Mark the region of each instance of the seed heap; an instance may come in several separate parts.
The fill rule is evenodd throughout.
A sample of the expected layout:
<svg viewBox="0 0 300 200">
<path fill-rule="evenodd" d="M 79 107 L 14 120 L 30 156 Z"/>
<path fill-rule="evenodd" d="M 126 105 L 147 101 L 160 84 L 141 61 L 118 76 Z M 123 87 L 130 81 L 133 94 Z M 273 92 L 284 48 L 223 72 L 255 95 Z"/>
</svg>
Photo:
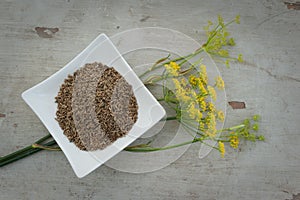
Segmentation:
<svg viewBox="0 0 300 200">
<path fill-rule="evenodd" d="M 61 86 L 57 96 L 55 99 L 58 106 L 56 114 L 56 119 L 69 141 L 74 143 L 79 149 L 87 151 L 92 151 L 105 148 L 117 139 L 126 135 L 131 129 L 137 120 L 138 114 L 138 105 L 131 86 L 114 68 L 110 68 L 99 63 L 88 64 L 76 71 L 73 75 L 69 75 Z"/>
</svg>

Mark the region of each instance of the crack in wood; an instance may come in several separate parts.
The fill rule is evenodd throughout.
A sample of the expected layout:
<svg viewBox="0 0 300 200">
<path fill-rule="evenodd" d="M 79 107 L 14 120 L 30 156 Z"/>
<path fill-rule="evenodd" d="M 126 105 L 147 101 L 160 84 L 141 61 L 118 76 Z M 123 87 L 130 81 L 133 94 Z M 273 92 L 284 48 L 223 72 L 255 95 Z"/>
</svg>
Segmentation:
<svg viewBox="0 0 300 200">
<path fill-rule="evenodd" d="M 276 17 L 280 16 L 281 15 L 290 12 L 288 11 L 285 11 L 278 13 L 266 18 L 267 19 L 262 20 L 259 24 L 256 25 L 255 29 L 258 29 L 260 26 L 269 21 Z"/>
<path fill-rule="evenodd" d="M 281 76 L 274 74 L 269 70 L 261 67 L 259 67 L 256 65 L 255 64 L 244 61 L 243 64 L 244 64 L 251 67 L 257 68 L 262 71 L 266 73 L 270 76 L 274 78 L 275 79 L 282 81 L 286 80 L 289 81 L 293 81 L 300 82 L 300 79 L 295 78 L 290 76 Z"/>
</svg>

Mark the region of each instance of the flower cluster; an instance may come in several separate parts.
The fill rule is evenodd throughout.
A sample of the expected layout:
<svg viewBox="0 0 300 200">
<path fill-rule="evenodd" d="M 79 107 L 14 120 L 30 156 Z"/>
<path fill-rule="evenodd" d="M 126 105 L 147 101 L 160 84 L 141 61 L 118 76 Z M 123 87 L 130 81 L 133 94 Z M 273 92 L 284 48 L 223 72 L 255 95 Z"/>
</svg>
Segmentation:
<svg viewBox="0 0 300 200">
<path fill-rule="evenodd" d="M 239 147 L 240 141 L 241 140 L 249 141 L 253 142 L 258 141 L 264 141 L 265 139 L 263 135 L 258 135 L 259 127 L 258 123 L 260 119 L 260 115 L 255 115 L 250 119 L 245 119 L 242 124 L 239 125 L 234 127 L 228 128 L 223 130 L 223 135 L 222 135 L 218 138 L 219 142 L 219 150 L 222 156 L 223 156 L 225 152 L 225 147 L 220 143 L 227 142 L 228 142 L 230 146 L 234 149 L 236 149 Z"/>
<path fill-rule="evenodd" d="M 217 99 L 217 91 L 225 89 L 225 84 L 221 76 L 216 76 L 213 84 L 210 84 L 206 67 L 203 63 L 192 64 L 185 70 L 183 64 L 187 61 L 184 56 L 183 59 L 179 59 L 171 60 L 163 65 L 165 67 L 165 71 L 161 79 L 172 85 L 173 91 L 164 88 L 165 93 L 163 98 L 174 110 L 177 115 L 171 119 L 176 119 L 182 124 L 190 130 L 194 130 L 196 134 L 195 140 L 202 142 L 206 140 L 213 140 L 218 142 L 218 147 L 213 147 L 218 149 L 223 158 L 225 154 L 225 147 L 224 143 L 228 143 L 233 149 L 238 149 L 241 139 L 251 141 L 264 140 L 264 137 L 256 134 L 259 128 L 258 124 L 259 116 L 255 115 L 252 120 L 247 119 L 241 124 L 227 129 L 217 130 L 217 122 L 224 122 L 224 115 L 223 111 L 218 109 L 215 103 Z M 190 58 L 204 51 L 214 57 L 216 61 L 220 61 L 229 67 L 229 62 L 233 61 L 244 62 L 242 54 L 240 54 L 236 57 L 231 57 L 226 46 L 234 46 L 235 42 L 233 38 L 229 37 L 229 33 L 226 27 L 233 22 L 240 23 L 239 15 L 233 20 L 226 24 L 221 16 L 219 16 L 217 25 L 213 27 L 213 23 L 209 21 L 205 29 L 208 38 L 206 43 L 194 53 L 186 57 Z M 170 56 L 160 60 L 165 61 Z M 252 126 L 250 121 L 256 122 Z"/>
<path fill-rule="evenodd" d="M 204 50 L 207 52 L 215 58 L 215 60 L 224 64 L 228 67 L 229 67 L 231 61 L 233 61 L 244 62 L 242 54 L 240 54 L 236 57 L 229 56 L 229 52 L 227 46 L 233 46 L 236 44 L 234 38 L 230 37 L 230 33 L 227 30 L 227 26 L 232 23 L 240 24 L 240 17 L 239 15 L 233 20 L 225 24 L 223 18 L 219 14 L 218 18 L 218 22 L 214 27 L 214 24 L 210 21 L 208 21 L 208 25 L 204 27 L 204 29 L 208 38 L 207 42 L 203 45 Z"/>
<path fill-rule="evenodd" d="M 225 129 L 219 130 L 216 127 L 218 122 L 224 122 L 224 115 L 223 111 L 216 108 L 217 90 L 224 90 L 225 85 L 221 76 L 216 76 L 214 84 L 210 85 L 208 76 L 207 75 L 206 67 L 204 64 L 200 64 L 197 68 L 193 65 L 185 71 L 182 66 L 181 66 L 175 62 L 171 62 L 164 65 L 166 70 L 165 76 L 165 81 L 170 82 L 173 86 L 173 91 L 169 91 L 164 94 L 164 101 L 173 105 L 172 107 L 176 113 L 176 119 L 182 124 L 190 130 L 195 130 L 197 141 L 213 140 L 218 142 L 218 147 L 213 147 L 218 149 L 223 158 L 225 154 L 225 143 L 228 143 L 231 148 L 235 149 L 239 148 L 240 140 L 246 140 L 254 142 L 257 140 L 263 141 L 265 137 L 256 134 L 259 129 L 258 121 L 260 120 L 260 116 L 256 115 L 249 119 L 244 120 L 242 124 Z M 183 71 L 187 72 L 189 73 L 183 73 Z M 222 133 L 222 135 L 216 133 Z"/>
<path fill-rule="evenodd" d="M 224 120 L 224 115 L 223 111 L 217 110 L 215 102 L 217 98 L 217 94 L 216 89 L 220 90 L 224 90 L 224 82 L 221 76 L 216 77 L 214 85 L 209 85 L 208 82 L 209 82 L 205 64 L 200 64 L 197 69 L 194 65 L 190 66 L 187 74 L 181 75 L 180 69 L 183 69 L 179 65 L 174 62 L 170 62 L 170 64 L 165 64 L 166 72 L 166 77 L 172 77 L 171 82 L 174 88 L 174 92 L 170 92 L 166 93 L 164 97 L 165 101 L 175 104 L 174 110 L 176 111 L 176 117 L 180 122 L 189 126 L 194 125 L 190 128 L 198 129 L 198 133 L 205 137 L 214 138 L 217 132 L 216 126 L 217 124 L 217 120 L 222 121 Z"/>
</svg>

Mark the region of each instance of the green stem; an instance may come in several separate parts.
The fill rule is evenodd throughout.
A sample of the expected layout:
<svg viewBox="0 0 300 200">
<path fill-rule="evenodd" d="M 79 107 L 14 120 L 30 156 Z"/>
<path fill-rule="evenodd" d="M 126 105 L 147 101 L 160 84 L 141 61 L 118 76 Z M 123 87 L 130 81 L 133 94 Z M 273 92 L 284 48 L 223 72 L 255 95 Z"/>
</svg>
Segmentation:
<svg viewBox="0 0 300 200">
<path fill-rule="evenodd" d="M 209 37 L 207 41 L 204 45 L 207 46 L 208 46 L 208 45 L 210 42 L 214 37 L 217 33 L 217 30 L 220 25 L 219 24 L 213 29 L 215 30 L 211 31 L 215 33 Z"/>
<path fill-rule="evenodd" d="M 187 122 L 182 122 L 182 124 L 184 127 L 185 129 L 186 127 L 186 131 L 191 131 L 197 134 L 197 135 L 203 137 L 201 136 L 205 136 L 204 132 L 201 130 L 196 129 L 198 128 L 190 127 L 192 126 L 186 123 Z M 191 133 L 190 135 L 192 135 Z"/>
<path fill-rule="evenodd" d="M 166 150 L 170 149 L 175 148 L 186 145 L 198 142 L 202 142 L 202 140 L 196 139 L 193 140 L 177 144 L 176 145 L 172 145 L 164 147 L 146 147 L 142 148 L 130 147 L 130 146 L 125 148 L 124 150 L 126 151 L 135 152 L 150 152 L 157 151 Z"/>
<path fill-rule="evenodd" d="M 198 132 L 198 127 L 195 127 L 195 124 L 193 123 L 189 120 L 181 120 L 181 122 L 182 124 L 188 126 L 186 127 L 193 131 Z M 203 133 L 199 133 L 202 135 L 203 135 Z M 192 121 L 194 121 L 193 119 Z"/>
<path fill-rule="evenodd" d="M 39 144 L 43 142 L 52 137 L 51 134 L 49 134 L 45 136 L 35 142 L 35 143 Z"/>
<path fill-rule="evenodd" d="M 220 130 L 221 132 L 226 131 L 232 131 L 240 128 L 244 128 L 246 126 L 243 124 L 239 124 L 241 125 L 232 126 L 232 127 Z"/>
<path fill-rule="evenodd" d="M 219 25 L 221 24 L 219 24 L 214 28 L 213 32 L 215 33 L 211 36 L 210 36 L 204 46 L 209 46 L 207 45 L 211 42 L 212 38 L 213 40 L 218 31 L 218 28 L 221 27 L 220 29 L 222 29 L 224 28 Z M 236 20 L 233 20 L 229 22 L 224 25 L 224 27 L 226 27 L 235 21 Z M 204 49 L 206 49 L 205 47 Z"/>
<path fill-rule="evenodd" d="M 158 65 L 154 67 L 153 66 L 151 67 L 139 76 L 139 78 L 142 78 L 143 77 L 150 72 L 163 66 L 166 64 L 169 64 L 171 62 L 175 62 L 183 60 L 179 65 L 183 64 L 183 63 L 187 62 L 187 60 L 202 52 L 203 51 L 205 50 L 202 47 L 196 50 L 196 51 L 185 56 L 176 58 L 163 63 Z"/>
<path fill-rule="evenodd" d="M 168 117 L 164 120 L 166 121 L 173 120 L 177 120 L 177 117 L 175 116 L 171 116 L 173 117 Z"/>
<path fill-rule="evenodd" d="M 218 150 L 220 149 L 207 143 L 202 141 L 202 143 L 214 149 Z M 218 141 L 220 140 L 215 140 Z"/>
<path fill-rule="evenodd" d="M 61 148 L 57 147 L 51 147 L 44 145 L 36 144 L 32 144 L 32 148 L 36 149 L 40 149 L 52 151 L 61 151 Z"/>
<path fill-rule="evenodd" d="M 195 138 L 196 136 L 190 132 L 195 132 L 197 135 L 202 136 L 203 136 L 203 135 L 199 133 L 200 132 L 194 130 L 190 127 L 184 123 L 182 123 L 183 127 L 185 130 L 190 136 Z"/>
<path fill-rule="evenodd" d="M 143 73 L 140 75 L 139 74 L 139 78 L 142 78 L 143 77 L 150 72 L 163 66 L 166 64 L 170 64 L 168 63 L 173 62 L 179 61 L 183 59 L 186 59 L 184 58 L 188 56 L 182 56 L 184 57 L 179 57 L 175 59 L 171 60 L 167 62 L 165 62 L 161 64 L 157 65 L 154 67 L 153 66 L 151 67 Z M 190 55 L 189 53 L 188 57 Z"/>
<path fill-rule="evenodd" d="M 185 59 L 180 63 L 179 64 L 180 66 L 186 62 L 190 59 L 202 52 L 205 50 L 202 48 L 200 48 L 193 53 L 188 55 L 186 59 Z"/>
<path fill-rule="evenodd" d="M 24 148 L 14 152 L 5 156 L 0 158 L 0 163 L 5 162 L 3 161 L 8 160 L 25 152 L 31 149 L 32 149 L 32 145 L 30 145 Z M 49 134 L 45 136 L 35 142 L 37 144 L 39 144 L 45 141 L 51 137 L 51 135 Z"/>
<path fill-rule="evenodd" d="M 233 57 L 227 56 L 223 56 L 219 54 L 209 51 L 206 52 L 209 53 L 211 55 L 223 58 L 226 58 L 230 60 L 238 60 L 238 59 Z"/>
<path fill-rule="evenodd" d="M 39 151 L 43 150 L 44 149 L 36 148 L 32 148 L 32 146 L 30 146 L 31 148 L 26 151 L 23 152 L 19 154 L 15 155 L 14 156 L 9 158 L 9 159 L 2 160 L 2 159 L 1 157 L 0 163 L 0 167 L 2 167 L 6 165 L 16 161 L 33 154 Z M 53 141 L 48 142 L 45 144 L 44 145 L 50 146 L 56 144 L 56 141 L 52 140 Z"/>
</svg>

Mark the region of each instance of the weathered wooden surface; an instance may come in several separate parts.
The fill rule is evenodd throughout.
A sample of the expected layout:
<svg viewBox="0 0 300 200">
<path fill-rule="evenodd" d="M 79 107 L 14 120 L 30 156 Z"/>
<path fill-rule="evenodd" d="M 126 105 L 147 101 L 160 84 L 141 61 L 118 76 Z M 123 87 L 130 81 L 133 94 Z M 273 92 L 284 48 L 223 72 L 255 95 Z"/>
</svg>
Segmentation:
<svg viewBox="0 0 300 200">
<path fill-rule="evenodd" d="M 193 146 L 178 161 L 163 169 L 152 173 L 142 174 L 132 174 L 120 172 L 103 166 L 81 180 L 76 177 L 62 152 L 43 152 L 8 166 L 1 168 L 0 199 L 182 199 L 299 199 L 300 187 L 300 124 L 300 72 L 299 68 L 300 58 L 300 12 L 296 4 L 286 4 L 281 0 L 229 1 L 214 0 L 198 1 L 133 1 L 57 0 L 53 1 L 27 0 L 20 1 L 2 0 L 0 6 L 0 128 L 1 138 L 0 154 L 4 155 L 26 145 L 47 133 L 42 124 L 20 97 L 22 92 L 54 73 L 68 62 L 99 34 L 103 32 L 110 36 L 124 30 L 137 27 L 158 26 L 178 30 L 196 39 L 199 38 L 198 33 L 207 20 L 214 20 L 218 14 L 222 14 L 226 20 L 240 13 L 242 25 L 234 27 L 238 45 L 235 50 L 244 54 L 247 61 L 244 65 L 234 65 L 229 69 L 220 70 L 226 82 L 228 101 L 240 101 L 246 103 L 246 109 L 234 110 L 228 105 L 226 125 L 231 125 L 245 117 L 258 112 L 263 117 L 261 128 L 266 137 L 266 143 L 243 144 L 241 151 L 228 153 L 225 159 L 220 159 L 218 152 L 214 152 L 200 161 L 197 156 L 199 147 Z"/>
</svg>

